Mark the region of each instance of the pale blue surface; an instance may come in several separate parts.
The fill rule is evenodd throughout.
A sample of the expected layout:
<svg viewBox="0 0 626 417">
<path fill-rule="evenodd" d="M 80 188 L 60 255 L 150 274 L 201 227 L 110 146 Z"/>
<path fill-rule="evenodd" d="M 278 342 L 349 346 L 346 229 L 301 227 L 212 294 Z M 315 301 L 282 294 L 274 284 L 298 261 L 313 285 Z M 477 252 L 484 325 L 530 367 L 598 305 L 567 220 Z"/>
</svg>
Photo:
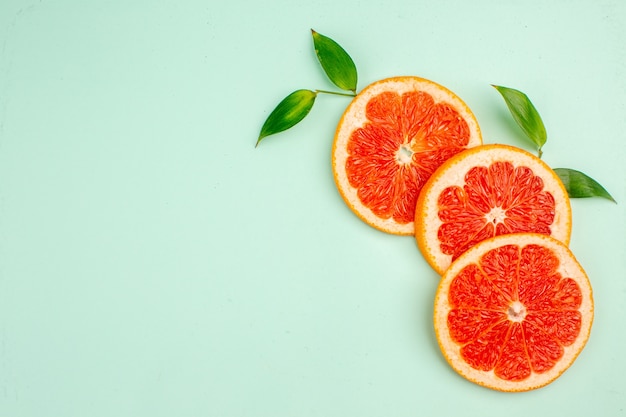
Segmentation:
<svg viewBox="0 0 626 417">
<path fill-rule="evenodd" d="M 0 6 L 0 416 L 61 416 L 364 417 L 455 416 L 626 415 L 626 371 L 624 323 L 626 312 L 626 47 L 626 3 L 622 1 L 335 1 L 216 2 L 206 1 L 23 1 L 3 0 Z M 527 147 L 492 83 L 521 89 L 530 96 L 545 121 L 549 136 L 543 159 L 552 166 L 580 169 L 602 182 L 620 204 L 597 199 L 573 201 L 572 249 L 590 276 L 595 291 L 596 317 L 590 342 L 573 366 L 556 382 L 540 390 L 519 394 L 498 393 L 464 381 L 443 360 L 432 331 L 432 302 L 438 279 L 420 255 L 411 237 L 388 236 L 365 225 L 345 207 L 335 188 L 330 169 L 330 149 L 335 126 L 349 99 L 321 95 L 310 115 L 298 126 L 253 148 L 262 122 L 282 97 L 298 88 L 332 88 L 315 59 L 309 28 L 334 38 L 349 51 L 359 70 L 359 87 L 392 75 L 420 75 L 445 85 L 461 96 L 476 112 L 486 143 L 499 142 Z"/>
</svg>

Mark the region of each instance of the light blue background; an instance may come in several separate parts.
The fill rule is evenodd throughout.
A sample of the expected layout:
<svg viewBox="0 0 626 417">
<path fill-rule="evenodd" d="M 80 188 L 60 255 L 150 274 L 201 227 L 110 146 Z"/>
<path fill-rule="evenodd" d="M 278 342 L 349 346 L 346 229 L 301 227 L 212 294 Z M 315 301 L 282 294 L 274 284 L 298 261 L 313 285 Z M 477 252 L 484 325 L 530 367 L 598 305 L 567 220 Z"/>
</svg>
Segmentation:
<svg viewBox="0 0 626 417">
<path fill-rule="evenodd" d="M 626 415 L 626 371 L 624 321 L 626 314 L 626 46 L 626 3 L 620 0 L 554 1 L 358 1 L 140 1 L 3 0 L 0 6 L 0 416 L 173 416 L 364 417 L 453 416 Z M 529 149 L 491 83 L 526 91 L 544 119 L 549 135 L 543 158 L 550 166 L 580 169 L 600 181 L 620 203 L 597 199 L 573 200 L 572 249 L 590 276 L 595 292 L 596 318 L 588 345 L 571 368 L 552 385 L 528 393 L 504 394 L 476 386 L 457 375 L 440 355 L 432 327 L 432 301 L 438 280 L 409 237 L 388 236 L 365 225 L 347 209 L 335 188 L 330 167 L 330 150 L 336 123 L 350 99 L 320 95 L 310 116 L 293 129 L 254 146 L 261 124 L 280 99 L 297 88 L 332 89 L 315 58 L 309 28 L 336 39 L 351 54 L 359 71 L 359 89 L 378 79 L 396 75 L 418 75 L 439 82 L 459 94 L 476 113 L 486 143 L 506 143 Z"/>
</svg>

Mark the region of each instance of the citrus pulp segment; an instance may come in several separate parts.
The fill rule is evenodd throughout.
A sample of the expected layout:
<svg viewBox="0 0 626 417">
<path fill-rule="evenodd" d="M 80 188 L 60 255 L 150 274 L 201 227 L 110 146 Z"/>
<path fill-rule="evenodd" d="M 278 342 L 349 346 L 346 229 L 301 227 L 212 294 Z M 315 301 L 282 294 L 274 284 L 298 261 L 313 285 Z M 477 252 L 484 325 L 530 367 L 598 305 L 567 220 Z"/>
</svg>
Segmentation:
<svg viewBox="0 0 626 417">
<path fill-rule="evenodd" d="M 553 238 L 542 234 L 525 233 L 503 235 L 482 241 L 455 260 L 443 276 L 437 291 L 434 308 L 434 326 L 439 345 L 447 361 L 463 377 L 482 386 L 503 391 L 526 391 L 544 386 L 558 377 L 573 363 L 588 340 L 593 320 L 593 306 L 592 289 L 586 274 L 567 246 Z"/>
<path fill-rule="evenodd" d="M 505 145 L 483 145 L 462 152 L 449 159 L 435 172 L 424 186 L 416 204 L 415 217 L 415 235 L 418 246 L 427 261 L 441 275 L 454 259 L 474 245 L 487 238 L 509 233 L 531 232 L 549 235 L 568 245 L 571 231 L 571 209 L 567 192 L 555 172 L 539 158 L 521 149 Z"/>
<path fill-rule="evenodd" d="M 335 182 L 346 204 L 365 222 L 378 229 L 389 233 L 410 235 L 414 233 L 414 218 L 415 204 L 421 188 L 433 172 L 447 159 L 463 150 L 482 143 L 479 126 L 472 112 L 462 100 L 449 90 L 437 83 L 418 77 L 406 76 L 385 79 L 371 84 L 358 94 L 345 111 L 337 127 L 332 152 L 332 165 Z"/>
</svg>

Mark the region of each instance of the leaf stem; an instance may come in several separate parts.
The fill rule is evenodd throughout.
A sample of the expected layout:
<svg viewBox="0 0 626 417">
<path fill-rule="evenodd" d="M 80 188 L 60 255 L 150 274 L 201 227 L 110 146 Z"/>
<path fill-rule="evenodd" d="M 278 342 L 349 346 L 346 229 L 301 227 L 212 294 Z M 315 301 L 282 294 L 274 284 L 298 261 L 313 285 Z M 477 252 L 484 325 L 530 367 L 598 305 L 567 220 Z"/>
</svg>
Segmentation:
<svg viewBox="0 0 626 417">
<path fill-rule="evenodd" d="M 354 92 L 350 93 L 336 92 L 333 91 L 321 90 L 318 89 L 314 91 L 317 93 L 321 93 L 335 95 L 351 97 L 355 97 L 356 95 L 356 93 Z"/>
</svg>

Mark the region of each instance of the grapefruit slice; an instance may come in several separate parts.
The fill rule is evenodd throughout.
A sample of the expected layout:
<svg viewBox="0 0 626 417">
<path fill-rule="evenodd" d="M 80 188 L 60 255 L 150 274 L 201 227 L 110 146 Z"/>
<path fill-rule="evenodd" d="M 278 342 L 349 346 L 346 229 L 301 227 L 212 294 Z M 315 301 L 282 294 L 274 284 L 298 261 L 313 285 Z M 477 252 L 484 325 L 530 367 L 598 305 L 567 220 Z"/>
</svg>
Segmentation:
<svg viewBox="0 0 626 417">
<path fill-rule="evenodd" d="M 483 145 L 462 152 L 449 159 L 435 172 L 424 186 L 416 204 L 415 237 L 419 248 L 428 263 L 441 275 L 453 260 L 474 245 L 487 238 L 510 233 L 531 232 L 549 235 L 568 245 L 571 232 L 571 206 L 566 190 L 555 172 L 539 158 L 521 149 L 506 145 Z"/>
<path fill-rule="evenodd" d="M 434 327 L 442 353 L 451 366 L 463 377 L 480 385 L 500 391 L 526 391 L 544 386 L 553 381 L 572 365 L 588 340 L 593 320 L 592 289 L 586 274 L 567 246 L 553 238 L 542 234 L 524 233 L 503 235 L 482 241 L 455 260 L 443 276 L 437 291 L 434 308 Z"/>
<path fill-rule="evenodd" d="M 332 165 L 335 182 L 343 199 L 356 215 L 371 226 L 388 233 L 410 235 L 414 234 L 414 214 L 417 197 L 422 187 L 433 172 L 447 159 L 463 150 L 482 143 L 480 130 L 474 115 L 464 102 L 452 92 L 437 83 L 418 77 L 405 76 L 385 79 L 374 83 L 362 90 L 349 105 L 341 118 L 336 131 L 332 152 Z"/>
</svg>

